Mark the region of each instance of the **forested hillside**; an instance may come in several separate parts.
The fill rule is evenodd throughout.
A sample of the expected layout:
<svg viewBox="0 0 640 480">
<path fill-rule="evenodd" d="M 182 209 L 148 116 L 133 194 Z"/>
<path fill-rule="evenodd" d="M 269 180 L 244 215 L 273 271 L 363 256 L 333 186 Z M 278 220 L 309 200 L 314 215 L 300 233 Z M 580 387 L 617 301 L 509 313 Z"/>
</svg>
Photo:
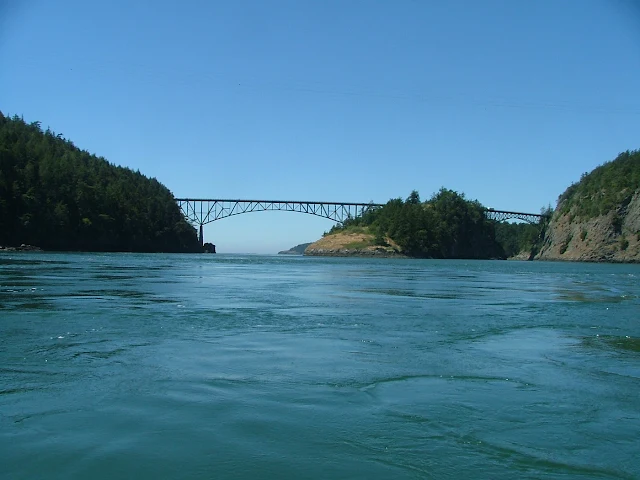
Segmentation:
<svg viewBox="0 0 640 480">
<path fill-rule="evenodd" d="M 16 116 L 10 118 L 0 114 L 0 245 L 32 244 L 48 250 L 167 252 L 190 252 L 201 251 L 195 230 L 185 221 L 169 190 L 157 181 L 132 170 L 112 165 L 104 159 L 79 149 L 71 142 L 49 130 L 42 131 L 39 122 L 28 124 Z"/>
<path fill-rule="evenodd" d="M 622 152 L 614 160 L 604 163 L 588 173 L 584 173 L 579 182 L 573 184 L 558 198 L 558 209 L 560 214 L 565 214 L 572 210 L 574 215 L 586 219 L 605 214 L 621 205 L 628 205 L 634 195 L 640 187 L 640 150 Z"/>
<path fill-rule="evenodd" d="M 466 200 L 463 195 L 443 188 L 426 201 L 421 201 L 418 192 L 414 191 L 405 201 L 398 199 L 391 200 L 381 208 L 367 212 L 363 217 L 349 220 L 342 226 L 336 226 L 328 233 L 333 233 L 355 227 L 367 227 L 376 237 L 376 244 L 385 245 L 385 238 L 389 238 L 399 246 L 404 254 L 414 257 L 429 258 L 503 258 L 505 254 L 495 235 L 495 222 L 486 219 L 483 206 L 479 202 Z"/>
</svg>

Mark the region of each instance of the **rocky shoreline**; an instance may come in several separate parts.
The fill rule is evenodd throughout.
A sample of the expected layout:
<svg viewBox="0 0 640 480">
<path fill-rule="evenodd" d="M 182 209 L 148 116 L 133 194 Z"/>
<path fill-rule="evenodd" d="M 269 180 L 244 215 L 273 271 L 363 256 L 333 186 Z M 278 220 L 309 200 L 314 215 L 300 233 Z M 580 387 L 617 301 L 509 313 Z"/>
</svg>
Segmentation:
<svg viewBox="0 0 640 480">
<path fill-rule="evenodd" d="M 387 246 L 376 245 L 374 235 L 368 232 L 340 232 L 335 234 L 330 234 L 311 244 L 304 251 L 304 256 L 362 257 L 373 258 L 409 258 L 400 252 L 400 248 L 389 239 L 387 239 Z"/>
<path fill-rule="evenodd" d="M 383 247 L 379 247 L 377 248 L 356 249 L 344 248 L 329 249 L 319 248 L 308 248 L 304 253 L 305 256 L 320 256 L 343 257 L 365 257 L 388 258 L 408 258 L 408 257 L 395 251 L 391 251 Z"/>
<path fill-rule="evenodd" d="M 24 244 L 19 245 L 18 247 L 0 246 L 0 252 L 22 252 L 26 251 L 37 252 L 42 252 L 42 249 L 40 247 Z"/>
</svg>

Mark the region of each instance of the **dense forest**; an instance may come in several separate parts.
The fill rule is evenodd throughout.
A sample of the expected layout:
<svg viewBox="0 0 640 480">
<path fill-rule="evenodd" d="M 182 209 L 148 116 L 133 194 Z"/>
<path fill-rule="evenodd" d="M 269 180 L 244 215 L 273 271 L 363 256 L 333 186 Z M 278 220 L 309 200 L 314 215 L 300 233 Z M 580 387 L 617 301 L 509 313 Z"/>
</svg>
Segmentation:
<svg viewBox="0 0 640 480">
<path fill-rule="evenodd" d="M 567 213 L 575 207 L 572 213 L 584 220 L 601 215 L 628 203 L 640 185 L 640 150 L 622 152 L 613 160 L 600 165 L 589 173 L 584 173 L 579 182 L 571 185 L 558 199 L 558 208 L 561 214 Z"/>
<path fill-rule="evenodd" d="M 19 117 L 5 117 L 0 111 L 0 245 L 31 244 L 49 250 L 164 252 L 192 252 L 201 251 L 195 230 L 184 219 L 170 191 L 156 180 L 129 169 L 112 165 L 106 160 L 79 149 L 71 142 L 49 130 L 42 131 L 39 122 L 27 124 Z"/>
<path fill-rule="evenodd" d="M 502 248 L 504 252 L 505 257 L 511 257 L 519 254 L 525 252 L 531 257 L 536 254 L 540 247 L 546 225 L 523 223 L 496 222 L 495 229 L 495 238 Z"/>
<path fill-rule="evenodd" d="M 495 223 L 484 216 L 485 209 L 479 202 L 466 200 L 463 195 L 444 188 L 423 203 L 417 191 L 413 191 L 405 201 L 399 198 L 391 200 L 381 208 L 368 211 L 361 217 L 347 220 L 344 224 L 335 227 L 328 233 L 332 233 L 356 227 L 367 227 L 376 237 L 376 243 L 384 246 L 386 237 L 394 242 L 409 256 L 423 258 L 503 258 L 505 254 L 504 249 L 496 240 Z"/>
</svg>

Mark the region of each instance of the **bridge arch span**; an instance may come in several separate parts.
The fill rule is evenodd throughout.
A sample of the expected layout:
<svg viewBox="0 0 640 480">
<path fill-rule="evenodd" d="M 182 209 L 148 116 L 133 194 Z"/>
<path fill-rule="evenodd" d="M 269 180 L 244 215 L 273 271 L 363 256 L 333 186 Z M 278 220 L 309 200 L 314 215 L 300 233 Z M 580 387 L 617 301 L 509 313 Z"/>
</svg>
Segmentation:
<svg viewBox="0 0 640 480">
<path fill-rule="evenodd" d="M 368 211 L 381 207 L 383 204 L 365 203 L 296 201 L 273 200 L 246 200 L 224 199 L 191 199 L 183 198 L 176 201 L 186 219 L 191 223 L 197 225 L 203 225 L 235 215 L 260 211 L 287 211 L 303 213 L 319 216 L 337 222 L 343 222 L 348 219 L 359 217 Z"/>
</svg>

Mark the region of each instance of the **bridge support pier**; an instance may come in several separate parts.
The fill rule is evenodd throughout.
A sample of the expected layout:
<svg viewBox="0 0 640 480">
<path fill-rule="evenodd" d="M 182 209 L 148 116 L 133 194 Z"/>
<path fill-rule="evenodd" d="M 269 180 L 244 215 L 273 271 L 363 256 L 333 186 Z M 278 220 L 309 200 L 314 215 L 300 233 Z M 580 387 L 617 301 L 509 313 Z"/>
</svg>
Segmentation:
<svg viewBox="0 0 640 480">
<path fill-rule="evenodd" d="M 200 224 L 199 229 L 199 239 L 201 247 L 205 246 L 204 245 L 203 228 L 203 224 Z"/>
</svg>

